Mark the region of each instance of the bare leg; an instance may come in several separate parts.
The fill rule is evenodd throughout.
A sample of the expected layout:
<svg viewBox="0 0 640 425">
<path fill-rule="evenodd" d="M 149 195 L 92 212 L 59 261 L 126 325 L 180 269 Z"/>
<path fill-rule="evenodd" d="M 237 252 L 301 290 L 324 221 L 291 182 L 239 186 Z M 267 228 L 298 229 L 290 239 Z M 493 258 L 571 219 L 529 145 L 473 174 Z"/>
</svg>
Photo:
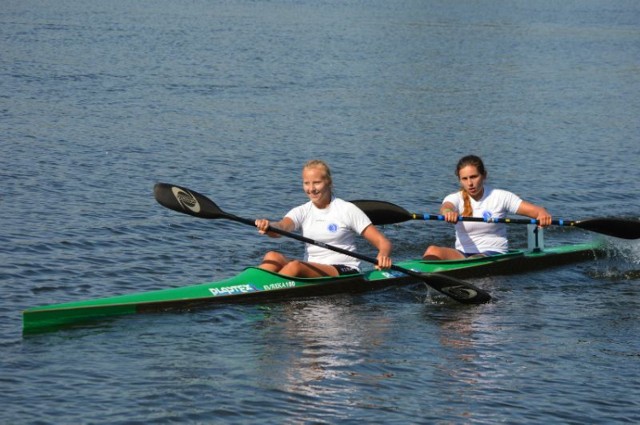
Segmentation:
<svg viewBox="0 0 640 425">
<path fill-rule="evenodd" d="M 279 252 L 275 251 L 271 251 L 266 253 L 259 268 L 270 271 L 275 272 L 279 272 L 285 265 L 291 261 Z"/>
<path fill-rule="evenodd" d="M 289 276 L 300 277 L 312 277 L 335 276 L 339 274 L 335 267 L 329 265 L 314 263 L 310 263 L 297 260 L 291 260 L 280 253 L 276 251 L 271 251 L 266 253 L 259 268 Z"/>
<path fill-rule="evenodd" d="M 312 277 L 335 276 L 339 274 L 335 267 L 330 265 L 314 263 L 310 263 L 297 260 L 292 260 L 285 265 L 280 271 L 279 273 L 290 276 L 303 277 L 307 278 Z"/>
<path fill-rule="evenodd" d="M 442 260 L 465 259 L 464 255 L 457 250 L 452 248 L 442 247 L 433 245 L 429 246 L 423 255 L 423 260 Z"/>
</svg>

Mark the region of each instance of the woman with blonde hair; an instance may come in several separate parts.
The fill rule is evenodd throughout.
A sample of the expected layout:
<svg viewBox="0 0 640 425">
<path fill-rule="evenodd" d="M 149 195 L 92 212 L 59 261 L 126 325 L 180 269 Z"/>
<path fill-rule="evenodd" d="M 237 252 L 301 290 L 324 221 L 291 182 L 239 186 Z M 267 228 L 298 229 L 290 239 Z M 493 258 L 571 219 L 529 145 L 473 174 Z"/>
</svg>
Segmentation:
<svg viewBox="0 0 640 425">
<path fill-rule="evenodd" d="M 319 159 L 306 162 L 302 170 L 303 189 L 310 201 L 292 209 L 280 221 L 272 223 L 265 219 L 256 219 L 255 224 L 261 234 L 266 234 L 271 237 L 280 237 L 277 233 L 267 231 L 270 226 L 289 232 L 301 230 L 304 236 L 326 244 L 335 246 L 347 251 L 355 251 L 355 234 L 360 234 L 378 249 L 377 260 L 377 268 L 386 269 L 392 266 L 391 254 L 392 244 L 371 222 L 364 212 L 351 203 L 334 196 L 331 172 L 327 164 Z M 305 260 L 291 259 L 276 251 L 267 252 L 259 268 L 291 276 L 304 277 L 335 276 L 360 272 L 360 262 L 356 258 L 315 245 L 307 244 Z"/>
<path fill-rule="evenodd" d="M 472 256 L 484 256 L 504 253 L 508 251 L 507 229 L 505 223 L 488 223 L 459 220 L 460 217 L 504 218 L 508 214 L 517 214 L 537 219 L 542 227 L 550 225 L 552 220 L 551 216 L 544 208 L 525 201 L 513 193 L 499 189 L 495 189 L 485 184 L 487 173 L 482 160 L 478 156 L 469 155 L 460 159 L 456 168 L 456 174 L 461 186 L 460 190 L 445 197 L 441 206 L 440 212 L 447 222 L 455 224 L 456 234 L 455 248 L 444 247 L 433 245 L 428 247 L 423 256 L 424 260 L 443 260 L 460 259 Z"/>
</svg>

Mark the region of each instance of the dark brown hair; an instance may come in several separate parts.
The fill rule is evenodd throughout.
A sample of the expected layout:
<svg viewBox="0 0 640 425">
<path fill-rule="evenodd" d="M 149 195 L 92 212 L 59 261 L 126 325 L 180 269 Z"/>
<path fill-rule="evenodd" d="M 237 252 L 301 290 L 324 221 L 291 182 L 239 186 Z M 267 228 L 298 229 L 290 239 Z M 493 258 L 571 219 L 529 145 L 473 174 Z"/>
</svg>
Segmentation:
<svg viewBox="0 0 640 425">
<path fill-rule="evenodd" d="M 456 175 L 459 179 L 459 173 L 461 169 L 467 166 L 474 166 L 481 175 L 486 178 L 487 173 L 483 162 L 481 158 L 477 156 L 473 155 L 468 155 L 461 158 L 458 162 L 455 172 Z M 472 208 L 469 194 L 463 189 L 461 189 L 464 205 L 462 216 L 472 216 L 473 212 Z"/>
</svg>

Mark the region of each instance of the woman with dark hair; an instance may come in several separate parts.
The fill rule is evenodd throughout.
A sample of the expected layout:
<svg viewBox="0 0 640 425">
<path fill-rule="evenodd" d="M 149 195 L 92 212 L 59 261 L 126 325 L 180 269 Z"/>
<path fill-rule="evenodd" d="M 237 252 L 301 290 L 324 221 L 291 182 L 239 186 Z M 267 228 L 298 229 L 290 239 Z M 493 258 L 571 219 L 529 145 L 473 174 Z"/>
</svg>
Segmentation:
<svg viewBox="0 0 640 425">
<path fill-rule="evenodd" d="M 459 221 L 459 217 L 505 218 L 507 214 L 518 214 L 539 220 L 540 226 L 544 227 L 551 224 L 552 218 L 546 209 L 523 200 L 513 193 L 500 189 L 496 189 L 484 184 L 488 174 L 480 157 L 473 155 L 469 155 L 460 159 L 456 168 L 456 173 L 462 189 L 445 197 L 441 206 L 440 212 L 447 222 L 455 224 L 456 232 L 455 248 L 443 247 L 433 245 L 428 247 L 423 256 L 427 260 L 443 260 L 460 259 L 472 256 L 501 254 L 508 251 L 507 229 L 505 223 L 491 223 L 464 221 Z"/>
</svg>

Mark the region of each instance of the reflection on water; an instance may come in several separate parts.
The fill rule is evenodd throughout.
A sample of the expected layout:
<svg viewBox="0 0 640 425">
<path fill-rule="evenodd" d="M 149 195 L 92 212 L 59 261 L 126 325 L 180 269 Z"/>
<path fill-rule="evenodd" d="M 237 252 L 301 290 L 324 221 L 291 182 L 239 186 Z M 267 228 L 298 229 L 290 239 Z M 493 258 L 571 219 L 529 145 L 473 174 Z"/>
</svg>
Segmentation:
<svg viewBox="0 0 640 425">
<path fill-rule="evenodd" d="M 390 319 L 381 312 L 370 312 L 363 323 L 362 310 L 352 304 L 346 299 L 324 299 L 289 303 L 278 311 L 277 316 L 267 317 L 262 325 L 263 338 L 279 342 L 270 347 L 260 360 L 260 367 L 264 377 L 291 393 L 320 399 L 328 395 L 339 396 L 347 402 L 362 399 L 357 393 L 361 385 L 375 385 L 377 381 L 389 378 L 392 374 L 376 371 L 377 367 L 372 364 L 372 351 L 383 344 L 390 330 Z M 353 385 L 345 385 L 345 381 L 352 381 Z"/>
</svg>

